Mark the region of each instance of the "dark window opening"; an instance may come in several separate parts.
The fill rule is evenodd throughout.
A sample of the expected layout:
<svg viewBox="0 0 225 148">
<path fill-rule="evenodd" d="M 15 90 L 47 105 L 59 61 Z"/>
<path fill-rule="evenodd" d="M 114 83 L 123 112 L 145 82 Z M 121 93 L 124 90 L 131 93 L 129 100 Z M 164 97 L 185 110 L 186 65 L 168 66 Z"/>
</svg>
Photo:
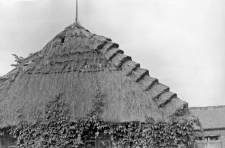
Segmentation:
<svg viewBox="0 0 225 148">
<path fill-rule="evenodd" d="M 203 136 L 205 137 L 200 136 L 195 138 L 197 139 L 195 140 L 204 141 L 215 141 L 220 139 L 220 136 Z"/>
<path fill-rule="evenodd" d="M 205 136 L 205 138 L 204 139 L 208 141 L 212 141 L 219 140 L 219 137 L 221 136 Z"/>
<path fill-rule="evenodd" d="M 199 141 L 203 140 L 203 137 L 196 137 L 196 140 L 201 140 Z"/>
</svg>

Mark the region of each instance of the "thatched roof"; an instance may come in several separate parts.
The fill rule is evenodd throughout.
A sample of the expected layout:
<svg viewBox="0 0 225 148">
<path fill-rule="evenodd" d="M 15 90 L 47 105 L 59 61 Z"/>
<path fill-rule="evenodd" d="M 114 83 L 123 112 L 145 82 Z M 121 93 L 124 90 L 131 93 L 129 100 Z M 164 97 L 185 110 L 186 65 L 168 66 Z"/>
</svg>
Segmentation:
<svg viewBox="0 0 225 148">
<path fill-rule="evenodd" d="M 78 117 L 82 117 L 89 113 L 94 104 L 93 100 L 101 94 L 103 105 L 103 111 L 100 117 L 106 121 L 116 122 L 135 121 L 144 121 L 148 118 L 153 118 L 155 121 L 166 120 L 177 112 L 187 107 L 187 103 L 179 99 L 176 94 L 170 91 L 168 86 L 160 83 L 157 79 L 150 76 L 148 70 L 141 68 L 139 63 L 132 61 L 131 57 L 124 54 L 122 50 L 118 48 L 120 46 L 113 42 L 108 38 L 93 34 L 82 27 L 78 27 L 71 25 L 55 37 L 41 50 L 35 53 L 31 54 L 26 58 L 17 58 L 18 65 L 12 71 L 0 78 L 0 127 L 17 124 L 21 120 L 25 120 L 32 121 L 36 112 L 43 112 L 45 104 L 53 97 L 63 92 L 63 97 L 70 105 L 72 121 Z"/>
<path fill-rule="evenodd" d="M 225 129 L 225 106 L 210 106 L 208 107 L 192 107 L 190 108 L 190 112 L 199 119 L 202 125 L 202 128 L 205 130 L 217 129 L 221 129 L 221 128 Z M 194 127 L 197 129 L 199 129 L 199 127 Z"/>
</svg>

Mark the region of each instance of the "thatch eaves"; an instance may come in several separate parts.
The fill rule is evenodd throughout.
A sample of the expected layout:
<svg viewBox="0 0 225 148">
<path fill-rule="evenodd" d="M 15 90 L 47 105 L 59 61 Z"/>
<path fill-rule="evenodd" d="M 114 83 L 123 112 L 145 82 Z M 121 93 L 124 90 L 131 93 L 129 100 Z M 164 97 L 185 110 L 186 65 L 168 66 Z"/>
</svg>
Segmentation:
<svg viewBox="0 0 225 148">
<path fill-rule="evenodd" d="M 82 117 L 88 114 L 93 108 L 93 100 L 101 94 L 104 96 L 100 99 L 104 105 L 100 117 L 106 121 L 115 122 L 138 121 L 146 121 L 147 118 L 151 118 L 157 121 L 167 120 L 177 112 L 182 109 L 187 108 L 187 103 L 179 99 L 175 93 L 169 91 L 169 87 L 159 83 L 158 79 L 151 77 L 148 70 L 141 68 L 139 63 L 135 62 L 120 49 L 118 44 L 114 43 L 108 38 L 90 33 L 89 31 L 81 27 L 77 27 L 72 24 L 50 41 L 42 50 L 30 55 L 26 58 L 22 58 L 13 70 L 0 79 L 0 127 L 17 124 L 21 120 L 33 121 L 35 116 L 38 112 L 43 113 L 45 104 L 53 97 L 63 92 L 63 97 L 70 106 L 72 120 L 76 120 L 77 117 Z"/>
</svg>

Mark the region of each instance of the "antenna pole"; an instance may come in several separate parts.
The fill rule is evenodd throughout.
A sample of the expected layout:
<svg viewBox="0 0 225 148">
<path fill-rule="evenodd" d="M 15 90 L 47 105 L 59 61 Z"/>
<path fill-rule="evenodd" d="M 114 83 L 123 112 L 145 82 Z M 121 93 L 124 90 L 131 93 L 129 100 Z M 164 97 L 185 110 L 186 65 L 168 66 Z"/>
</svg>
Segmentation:
<svg viewBox="0 0 225 148">
<path fill-rule="evenodd" d="M 78 0 L 76 0 L 76 21 L 75 22 L 77 26 L 78 24 Z"/>
</svg>

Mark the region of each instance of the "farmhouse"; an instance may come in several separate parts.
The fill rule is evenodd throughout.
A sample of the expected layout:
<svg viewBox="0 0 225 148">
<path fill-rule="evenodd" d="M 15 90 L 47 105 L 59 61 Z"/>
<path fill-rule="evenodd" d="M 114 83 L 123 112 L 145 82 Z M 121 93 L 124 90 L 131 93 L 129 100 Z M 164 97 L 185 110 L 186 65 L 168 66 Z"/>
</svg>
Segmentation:
<svg viewBox="0 0 225 148">
<path fill-rule="evenodd" d="M 25 58 L 17 57 L 17 62 L 14 69 L 0 78 L 0 128 L 3 133 L 0 140 L 1 148 L 8 148 L 14 145 L 15 140 L 9 136 L 6 129 L 23 121 L 34 122 L 36 113 L 44 114 L 45 104 L 53 97 L 63 92 L 63 99 L 70 105 L 71 119 L 73 121 L 88 114 L 94 108 L 93 99 L 101 95 L 101 100 L 103 104 L 100 118 L 107 122 L 121 123 L 125 122 L 136 121 L 146 122 L 147 119 L 152 119 L 156 122 L 162 121 L 169 122 L 172 116 L 178 116 L 182 112 L 181 117 L 188 112 L 188 104 L 178 98 L 176 94 L 170 91 L 169 87 L 159 82 L 157 78 L 150 76 L 148 70 L 140 67 L 140 64 L 133 61 L 130 56 L 124 54 L 123 50 L 119 49 L 119 45 L 106 37 L 94 34 L 90 32 L 81 26 L 73 24 L 57 35 L 41 50 L 32 54 Z M 94 141 L 92 147 L 105 147 L 98 144 L 102 140 Z M 107 147 L 112 147 L 108 138 L 109 143 Z"/>
<path fill-rule="evenodd" d="M 204 130 L 203 134 L 203 138 L 201 135 L 202 135 L 199 128 L 197 126 L 195 129 L 196 131 L 199 135 L 199 137 L 197 141 L 199 148 L 225 148 L 225 106 L 212 106 L 208 107 L 194 107 L 190 108 L 191 113 L 196 116 L 197 116 L 201 123 Z"/>
</svg>

